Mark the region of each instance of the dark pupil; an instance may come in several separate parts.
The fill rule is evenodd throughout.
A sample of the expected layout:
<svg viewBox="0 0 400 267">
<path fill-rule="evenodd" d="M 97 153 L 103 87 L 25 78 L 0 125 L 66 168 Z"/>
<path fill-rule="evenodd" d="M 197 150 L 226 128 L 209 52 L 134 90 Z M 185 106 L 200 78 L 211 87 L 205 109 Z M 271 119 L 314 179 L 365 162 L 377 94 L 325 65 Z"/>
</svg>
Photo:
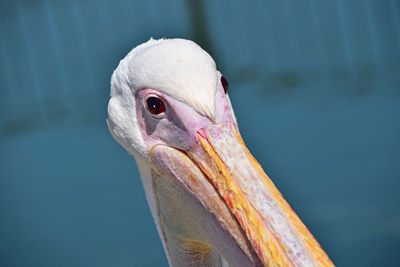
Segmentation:
<svg viewBox="0 0 400 267">
<path fill-rule="evenodd" d="M 222 75 L 221 77 L 221 82 L 225 92 L 226 94 L 228 90 L 228 82 Z"/>
<path fill-rule="evenodd" d="M 146 101 L 148 109 L 152 114 L 156 114 L 156 115 L 161 113 L 165 111 L 165 107 L 163 101 L 156 97 L 149 97 Z"/>
</svg>

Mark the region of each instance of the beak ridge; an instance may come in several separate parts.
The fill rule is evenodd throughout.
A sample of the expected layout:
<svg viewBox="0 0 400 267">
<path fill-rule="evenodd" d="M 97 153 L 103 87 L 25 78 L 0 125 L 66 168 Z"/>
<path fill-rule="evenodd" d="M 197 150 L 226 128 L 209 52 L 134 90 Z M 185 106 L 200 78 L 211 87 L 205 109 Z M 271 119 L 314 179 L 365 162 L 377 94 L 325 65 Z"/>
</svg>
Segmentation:
<svg viewBox="0 0 400 267">
<path fill-rule="evenodd" d="M 218 124 L 213 124 L 204 129 L 199 130 L 197 134 L 197 143 L 188 154 L 200 167 L 217 190 L 239 222 L 246 234 L 255 251 L 264 265 L 281 266 L 299 265 L 304 266 L 334 266 L 329 258 L 299 218 L 290 207 L 256 160 L 249 152 L 238 133 L 231 123 L 226 122 Z"/>
</svg>

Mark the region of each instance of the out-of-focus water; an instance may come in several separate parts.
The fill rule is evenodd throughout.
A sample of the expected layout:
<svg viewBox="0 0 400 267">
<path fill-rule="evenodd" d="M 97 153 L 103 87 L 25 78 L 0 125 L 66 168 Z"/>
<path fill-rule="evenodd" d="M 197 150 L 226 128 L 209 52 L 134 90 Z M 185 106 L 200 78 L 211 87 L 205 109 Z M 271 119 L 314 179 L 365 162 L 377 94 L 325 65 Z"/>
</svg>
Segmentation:
<svg viewBox="0 0 400 267">
<path fill-rule="evenodd" d="M 219 68 L 229 80 L 231 98 L 245 142 L 292 206 L 338 266 L 396 266 L 400 260 L 400 193 L 400 143 L 399 138 L 400 82 L 400 4 L 397 0 L 379 1 L 288 1 L 284 3 L 272 1 L 237 2 L 225 1 L 96 1 L 2 0 L 0 6 L 0 266 L 166 266 L 167 262 L 147 205 L 134 159 L 116 143 L 108 132 L 105 121 L 111 73 L 121 59 L 132 47 L 152 37 L 181 37 L 195 40 L 213 54 Z"/>
</svg>

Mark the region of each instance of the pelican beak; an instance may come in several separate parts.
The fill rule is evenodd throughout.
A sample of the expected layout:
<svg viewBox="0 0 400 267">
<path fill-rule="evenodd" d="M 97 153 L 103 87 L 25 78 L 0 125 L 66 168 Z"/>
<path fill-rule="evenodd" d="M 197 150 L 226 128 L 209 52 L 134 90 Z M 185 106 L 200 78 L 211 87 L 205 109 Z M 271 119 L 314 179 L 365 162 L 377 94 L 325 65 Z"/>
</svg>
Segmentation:
<svg viewBox="0 0 400 267">
<path fill-rule="evenodd" d="M 183 178 L 188 185 L 188 180 L 195 180 L 199 181 L 205 177 L 211 183 L 237 220 L 262 264 L 266 266 L 333 266 L 332 262 L 312 235 L 288 204 L 255 159 L 249 152 L 235 128 L 230 122 L 212 124 L 196 132 L 196 142 L 190 150 L 178 153 L 187 155 L 184 160 L 180 159 L 175 161 L 168 151 L 169 158 L 161 157 L 165 169 L 166 161 L 174 161 L 172 169 L 176 176 L 186 176 L 190 173 L 190 178 Z M 152 152 L 156 156 L 167 151 L 161 146 L 156 147 Z M 197 169 L 193 165 L 197 165 Z"/>
</svg>

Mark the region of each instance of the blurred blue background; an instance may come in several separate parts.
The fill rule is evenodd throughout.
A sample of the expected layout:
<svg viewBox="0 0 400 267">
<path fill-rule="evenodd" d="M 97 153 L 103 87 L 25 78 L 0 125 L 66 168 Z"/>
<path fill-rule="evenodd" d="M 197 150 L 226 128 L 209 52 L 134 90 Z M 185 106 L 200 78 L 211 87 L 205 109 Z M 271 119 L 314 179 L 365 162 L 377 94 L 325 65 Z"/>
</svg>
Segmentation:
<svg viewBox="0 0 400 267">
<path fill-rule="evenodd" d="M 230 85 L 230 94 L 244 140 L 292 206 L 338 266 L 396 266 L 400 260 L 400 151 L 400 4 L 398 0 L 332 1 L 217 1 L 173 0 L 169 1 L 21 0 L 0 0 L 0 266 L 167 266 L 167 262 L 147 205 L 134 159 L 116 143 L 108 132 L 105 121 L 110 79 L 113 70 L 130 49 L 150 38 L 177 37 L 192 39 L 211 53 Z"/>
</svg>

